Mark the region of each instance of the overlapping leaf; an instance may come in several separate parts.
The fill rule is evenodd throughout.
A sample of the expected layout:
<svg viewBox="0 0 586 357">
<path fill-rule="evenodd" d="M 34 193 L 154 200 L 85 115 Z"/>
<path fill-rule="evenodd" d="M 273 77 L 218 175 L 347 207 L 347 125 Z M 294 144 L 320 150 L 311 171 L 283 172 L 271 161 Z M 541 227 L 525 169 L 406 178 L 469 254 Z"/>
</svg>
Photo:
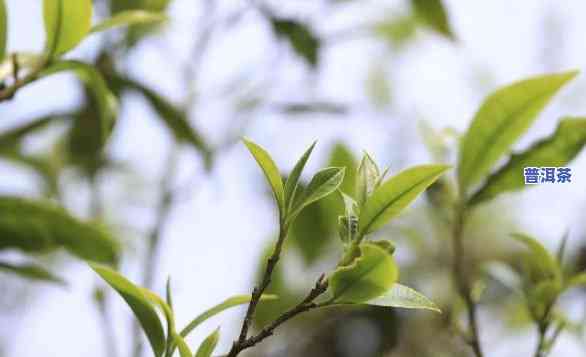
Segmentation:
<svg viewBox="0 0 586 357">
<path fill-rule="evenodd" d="M 397 283 L 395 283 L 385 294 L 377 298 L 366 302 L 370 305 L 414 309 L 424 309 L 437 312 L 441 312 L 437 305 L 427 298 L 427 297 L 411 288 Z"/>
<path fill-rule="evenodd" d="M 509 151 L 511 147 L 531 125 L 539 114 L 554 96 L 565 84 L 576 76 L 576 71 L 534 77 L 514 83 L 496 91 L 486 99 L 476 114 L 468 131 L 461 141 L 458 174 L 459 183 L 462 191 L 467 192 L 470 187 L 486 175 L 502 156 Z"/>
<path fill-rule="evenodd" d="M 91 0 L 44 0 L 43 6 L 44 12 L 44 21 L 46 36 L 46 50 L 49 56 L 52 57 L 61 55 L 76 47 L 86 36 L 90 32 L 93 9 Z"/>
</svg>

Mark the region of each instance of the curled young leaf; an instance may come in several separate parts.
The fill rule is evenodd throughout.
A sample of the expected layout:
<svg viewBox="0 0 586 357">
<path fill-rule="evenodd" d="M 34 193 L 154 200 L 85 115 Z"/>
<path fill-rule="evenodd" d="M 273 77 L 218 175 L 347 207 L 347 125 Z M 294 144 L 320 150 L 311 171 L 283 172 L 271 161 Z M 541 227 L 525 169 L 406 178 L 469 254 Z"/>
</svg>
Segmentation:
<svg viewBox="0 0 586 357">
<path fill-rule="evenodd" d="M 356 186 L 356 196 L 358 204 L 362 206 L 367 199 L 375 189 L 380 177 L 380 171 L 378 166 L 366 151 L 358 168 L 358 174 Z"/>
<path fill-rule="evenodd" d="M 163 355 L 166 345 L 164 331 L 160 320 L 154 307 L 153 308 L 151 297 L 145 295 L 145 291 L 128 280 L 116 272 L 106 267 L 95 264 L 90 264 L 91 268 L 115 290 L 120 294 L 134 313 L 147 337 L 154 353 L 155 357 L 159 357 Z"/>
<path fill-rule="evenodd" d="M 93 33 L 109 30 L 115 28 L 140 24 L 144 24 L 167 21 L 167 16 L 163 14 L 159 13 L 142 10 L 128 10 L 126 11 L 120 12 L 107 19 L 91 28 L 90 32 Z"/>
<path fill-rule="evenodd" d="M 43 6 L 44 12 L 44 21 L 46 36 L 46 48 L 47 54 L 50 58 L 59 56 L 69 51 L 77 46 L 86 36 L 90 32 L 92 18 L 93 8 L 91 0 L 44 0 Z"/>
<path fill-rule="evenodd" d="M 395 283 L 385 294 L 375 299 L 368 301 L 367 304 L 372 305 L 388 307 L 393 307 L 411 309 L 425 309 L 441 313 L 441 311 L 435 303 L 434 303 L 427 297 L 413 289 L 403 285 Z"/>
<path fill-rule="evenodd" d="M 379 229 L 396 216 L 414 200 L 428 187 L 440 177 L 449 167 L 445 165 L 421 165 L 406 170 L 389 179 L 374 191 L 361 208 L 359 223 L 360 230 L 359 237 L 363 236 Z"/>
<path fill-rule="evenodd" d="M 199 347 L 194 357 L 211 357 L 218 343 L 220 337 L 219 328 L 211 334 L 205 339 Z"/>
<path fill-rule="evenodd" d="M 375 244 L 365 243 L 360 246 L 360 255 L 347 265 L 338 267 L 329 278 L 329 289 L 331 293 L 333 302 L 338 303 L 362 303 L 378 297 L 384 294 L 398 279 L 399 271 L 392 255 L 386 250 Z"/>
<path fill-rule="evenodd" d="M 563 73 L 552 74 L 535 77 L 511 84 L 496 91 L 485 100 L 476 114 L 466 134 L 461 141 L 459 156 L 458 177 L 461 190 L 466 193 L 469 188 L 483 178 L 497 162 L 526 131 L 533 123 L 538 115 L 561 88 L 578 74 L 577 70 Z"/>
<path fill-rule="evenodd" d="M 546 280 L 561 280 L 561 268 L 556 260 L 539 241 L 534 238 L 524 234 L 516 233 L 512 234 L 513 238 L 526 245 L 530 251 L 528 255 L 526 255 L 524 261 L 529 280 L 532 284 L 536 284 Z"/>
</svg>

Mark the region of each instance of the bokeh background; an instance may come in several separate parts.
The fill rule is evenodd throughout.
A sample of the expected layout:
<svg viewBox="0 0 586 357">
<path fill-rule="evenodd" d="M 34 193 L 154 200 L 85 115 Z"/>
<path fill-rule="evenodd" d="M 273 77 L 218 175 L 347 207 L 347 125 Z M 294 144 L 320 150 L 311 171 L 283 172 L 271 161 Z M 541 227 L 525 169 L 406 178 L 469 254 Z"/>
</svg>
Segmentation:
<svg viewBox="0 0 586 357">
<path fill-rule="evenodd" d="M 275 207 L 260 172 L 238 138 L 245 134 L 269 150 L 285 175 L 312 140 L 320 140 L 305 174 L 332 163 L 352 166 L 365 149 L 393 173 L 414 164 L 441 161 L 453 163 L 458 137 L 467 127 L 482 99 L 493 90 L 517 79 L 541 73 L 584 68 L 586 57 L 584 40 L 586 4 L 580 0 L 445 1 L 452 37 L 420 24 L 408 1 L 296 0 L 269 1 L 209 0 L 172 0 L 168 5 L 169 21 L 161 26 L 95 35 L 67 56 L 97 63 L 120 96 L 120 114 L 105 156 L 109 163 L 96 166 L 90 157 L 60 163 L 55 145 L 72 128 L 67 119 L 26 140 L 26 155 L 51 161 L 56 170 L 58 194 L 63 205 L 82 218 L 101 218 L 115 233 L 124 248 L 119 270 L 135 282 L 145 282 L 161 294 L 168 276 L 172 278 L 178 324 L 183 325 L 204 309 L 231 295 L 249 292 L 276 229 Z M 451 333 L 449 242 L 440 215 L 427 200 L 421 199 L 382 234 L 396 242 L 402 280 L 426 293 L 445 310 L 444 315 L 376 308 L 335 309 L 298 318 L 248 356 L 468 356 L 468 350 Z M 0 276 L 0 356 L 131 356 L 133 331 L 132 315 L 121 299 L 110 293 L 84 263 L 62 252 L 38 258 L 67 281 L 67 287 L 25 281 L 5 274 Z M 569 259 L 576 269 L 583 269 L 586 246 L 586 153 L 572 161 L 573 183 L 561 185 L 544 185 L 519 193 L 507 194 L 476 211 L 466 237 L 471 241 L 473 261 L 507 260 L 517 247 L 507 235 L 515 230 L 531 233 L 554 251 L 565 232 L 569 232 Z M 299 297 L 321 272 L 333 267 L 340 252 L 335 232 L 335 202 L 312 206 L 294 230 L 277 282 L 271 289 L 283 298 L 260 310 L 259 325 Z M 0 105 L 0 132 L 42 116 L 92 116 L 92 104 L 74 77 L 60 74 L 24 88 L 13 101 Z M 489 356 L 531 356 L 535 335 L 517 302 L 503 286 L 489 279 L 480 314 L 482 338 Z M 39 52 L 44 44 L 41 0 L 10 0 L 10 51 Z M 555 99 L 516 149 L 522 148 L 553 131 L 560 117 L 586 115 L 586 74 L 582 74 Z M 0 156 L 0 193 L 36 197 L 57 195 L 34 167 Z M 147 96 L 120 84 L 120 78 L 129 78 L 158 94 L 186 116 L 203 140 L 199 146 L 178 144 Z M 188 341 L 194 346 L 213 329 L 221 325 L 220 351 L 226 351 L 240 325 L 243 309 L 235 309 L 205 323 Z M 296 21 L 310 31 L 310 47 L 295 48 L 271 26 L 270 16 Z M 552 356 L 585 356 L 586 344 L 583 331 L 576 328 L 561 337 Z M 577 324 L 586 318 L 585 291 L 576 291 L 563 297 L 564 312 Z M 141 5 L 139 1 L 95 1 L 96 20 L 108 16 L 110 9 Z M 16 252 L 1 252 L 3 260 L 24 261 L 29 258 Z M 151 256 L 148 241 L 153 234 L 160 236 L 159 247 Z M 103 311 L 96 307 L 96 292 L 107 292 Z M 170 207 L 161 204 L 166 191 L 173 197 Z M 99 166 L 93 181 L 87 175 Z"/>
</svg>

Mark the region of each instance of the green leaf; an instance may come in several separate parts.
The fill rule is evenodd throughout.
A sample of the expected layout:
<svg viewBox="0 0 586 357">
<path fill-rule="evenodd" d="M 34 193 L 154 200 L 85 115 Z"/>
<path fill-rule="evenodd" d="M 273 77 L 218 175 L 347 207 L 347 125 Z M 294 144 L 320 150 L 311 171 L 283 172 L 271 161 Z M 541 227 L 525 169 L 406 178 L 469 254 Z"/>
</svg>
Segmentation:
<svg viewBox="0 0 586 357">
<path fill-rule="evenodd" d="M 406 16 L 402 15 L 403 16 L 392 16 L 376 23 L 372 29 L 375 35 L 388 43 L 394 47 L 401 47 L 407 44 L 415 37 L 417 26 L 417 22 L 414 16 L 410 15 Z M 373 79 L 377 77 L 372 77 Z"/>
<path fill-rule="evenodd" d="M 166 283 L 166 302 L 171 309 L 173 309 L 173 302 L 171 284 L 171 279 L 169 276 Z"/>
<path fill-rule="evenodd" d="M 66 285 L 65 281 L 44 268 L 38 265 L 34 264 L 28 264 L 16 265 L 0 261 L 0 271 L 4 271 L 10 273 L 12 273 L 31 280 L 55 283 L 62 285 Z"/>
<path fill-rule="evenodd" d="M 338 232 L 341 239 L 343 243 L 348 243 L 356 239 L 358 232 L 358 205 L 354 199 L 344 193 L 340 190 L 337 190 L 341 196 L 344 203 L 345 211 L 344 215 L 338 217 Z"/>
<path fill-rule="evenodd" d="M 532 186 L 524 183 L 523 171 L 525 167 L 559 167 L 564 166 L 577 156 L 586 144 L 586 119 L 568 118 L 561 121 L 552 136 L 538 142 L 523 152 L 513 155 L 503 167 L 489 177 L 486 182 L 478 192 L 474 194 L 470 200 L 470 204 L 477 204 L 494 198 L 503 192 L 515 191 Z"/>
<path fill-rule="evenodd" d="M 312 179 L 299 200 L 294 205 L 294 207 L 289 217 L 292 221 L 303 208 L 323 198 L 336 191 L 340 186 L 343 180 L 345 172 L 345 168 L 330 167 L 320 170 Z"/>
<path fill-rule="evenodd" d="M 339 142 L 334 145 L 330 154 L 327 166 L 332 167 L 342 167 L 346 168 L 344 179 L 339 189 L 353 198 L 355 195 L 356 179 L 357 169 L 357 162 L 351 150 L 342 142 Z M 338 202 L 338 200 L 332 197 L 332 200 Z"/>
<path fill-rule="evenodd" d="M 526 245 L 530 252 L 530 255 L 525 257 L 526 268 L 529 275 L 529 279 L 533 284 L 538 283 L 544 280 L 552 279 L 561 280 L 561 270 L 554 256 L 536 239 L 527 235 L 519 233 L 514 233 L 511 237 Z"/>
<path fill-rule="evenodd" d="M 90 32 L 93 33 L 100 32 L 118 27 L 129 26 L 139 24 L 144 24 L 167 21 L 168 17 L 166 15 L 159 13 L 141 10 L 129 10 L 120 12 L 98 24 L 91 28 Z"/>
<path fill-rule="evenodd" d="M 7 43 L 8 31 L 8 19 L 6 5 L 4 0 L 0 0 L 0 64 L 6 56 Z"/>
<path fill-rule="evenodd" d="M 147 100 L 158 115 L 158 118 L 162 120 L 164 125 L 168 128 L 175 138 L 177 140 L 188 144 L 201 153 L 207 167 L 210 167 L 212 163 L 212 150 L 201 134 L 192 126 L 186 113 L 162 96 L 153 90 L 138 82 L 129 78 L 124 77 L 117 74 L 109 73 L 107 79 L 116 86 L 139 93 Z"/>
<path fill-rule="evenodd" d="M 181 337 L 186 337 L 197 327 L 202 323 L 208 319 L 228 309 L 236 306 L 245 304 L 249 303 L 251 299 L 251 295 L 237 295 L 227 299 L 221 303 L 205 311 L 199 315 L 188 324 L 180 333 Z M 268 301 L 277 299 L 276 295 L 262 295 L 260 301 Z"/>
<path fill-rule="evenodd" d="M 565 285 L 566 285 L 566 289 L 567 289 L 580 286 L 586 286 L 586 272 L 584 272 L 575 275 L 568 279 Z"/>
<path fill-rule="evenodd" d="M 375 299 L 368 301 L 367 304 L 371 305 L 402 308 L 411 309 L 425 309 L 441 313 L 441 310 L 430 300 L 427 297 L 411 288 L 397 283 L 395 283 L 385 294 Z"/>
<path fill-rule="evenodd" d="M 117 99 L 110 90 L 100 72 L 93 66 L 77 61 L 67 60 L 69 61 L 59 61 L 54 63 L 41 74 L 41 76 L 47 76 L 66 71 L 71 71 L 76 74 L 81 81 L 91 90 L 98 107 L 100 121 L 97 135 L 102 146 L 105 145 L 113 129 L 117 115 L 118 107 Z"/>
<path fill-rule="evenodd" d="M 359 206 L 362 206 L 367 199 L 375 189 L 380 177 L 380 171 L 378 166 L 368 153 L 365 152 L 362 160 L 358 168 L 358 172 L 356 194 L 356 198 Z"/>
<path fill-rule="evenodd" d="M 284 218 L 285 210 L 285 196 L 284 187 L 281 175 L 276 165 L 270 155 L 261 147 L 247 138 L 243 138 L 243 140 L 248 149 L 262 169 L 267 180 L 270 185 L 278 205 L 281 217 Z"/>
<path fill-rule="evenodd" d="M 411 3 L 416 14 L 424 24 L 428 26 L 441 35 L 442 35 L 451 40 L 456 39 L 450 26 L 447 12 L 441 0 L 411 0 Z"/>
<path fill-rule="evenodd" d="M 25 124 L 21 125 L 0 133 L 0 150 L 9 149 L 14 149 L 14 147 L 18 146 L 22 140 L 24 138 L 28 135 L 33 134 L 45 128 L 50 124 L 67 116 L 65 115 L 50 115 L 35 119 Z"/>
<path fill-rule="evenodd" d="M 16 248 L 29 253 L 43 253 L 62 246 L 72 253 L 84 259 L 107 263 L 115 263 L 117 254 L 117 245 L 111 237 L 102 229 L 95 225 L 82 222 L 70 215 L 63 209 L 51 203 L 6 196 L 0 196 L 0 250 L 8 248 Z"/>
<path fill-rule="evenodd" d="M 211 357 L 218 343 L 220 335 L 218 328 L 204 340 L 196 352 L 195 357 Z"/>
<path fill-rule="evenodd" d="M 293 20 L 272 18 L 271 21 L 272 28 L 274 32 L 278 37 L 286 39 L 290 44 L 298 55 L 302 57 L 308 64 L 314 67 L 318 64 L 319 56 L 319 52 L 321 45 L 319 38 L 303 23 Z"/>
<path fill-rule="evenodd" d="M 193 357 L 193 354 L 185 341 L 180 335 L 176 334 L 174 334 L 173 338 L 174 338 L 175 345 L 176 344 L 180 354 L 180 357 Z"/>
<path fill-rule="evenodd" d="M 375 190 L 365 203 L 361 209 L 359 221 L 360 232 L 359 237 L 363 236 L 379 229 L 396 216 L 414 200 L 429 186 L 441 176 L 450 167 L 445 165 L 421 165 L 403 171 L 388 180 Z"/>
<path fill-rule="evenodd" d="M 386 250 L 375 244 L 365 243 L 360 246 L 360 256 L 356 258 L 348 265 L 338 267 L 334 272 L 329 279 L 329 288 L 332 295 L 332 300 L 337 303 L 362 303 L 378 297 L 384 294 L 398 279 L 399 271 L 392 255 Z"/>
<path fill-rule="evenodd" d="M 317 142 L 313 142 L 312 144 L 303 155 L 296 164 L 291 173 L 288 177 L 284 187 L 285 193 L 285 202 L 289 210 L 295 198 L 298 186 L 300 176 Z"/>
<path fill-rule="evenodd" d="M 561 88 L 579 73 L 576 71 L 572 71 L 535 77 L 514 83 L 498 90 L 488 97 L 477 112 L 466 134 L 461 141 L 458 171 L 458 178 L 461 190 L 465 192 L 474 184 L 483 178 L 499 160 L 532 124 L 538 115 Z"/>
<path fill-rule="evenodd" d="M 94 264 L 90 264 L 93 270 L 105 280 L 112 288 L 118 292 L 132 310 L 146 334 L 154 353 L 155 357 L 161 357 L 165 349 L 165 336 L 161 322 L 154 307 L 152 305 L 150 297 L 145 295 L 144 290 L 134 284 L 116 272 L 106 267 Z"/>
<path fill-rule="evenodd" d="M 90 31 L 92 18 L 93 9 L 91 0 L 44 0 L 44 21 L 46 36 L 46 49 L 47 53 L 50 58 L 62 55 L 74 48 L 83 40 Z"/>
</svg>

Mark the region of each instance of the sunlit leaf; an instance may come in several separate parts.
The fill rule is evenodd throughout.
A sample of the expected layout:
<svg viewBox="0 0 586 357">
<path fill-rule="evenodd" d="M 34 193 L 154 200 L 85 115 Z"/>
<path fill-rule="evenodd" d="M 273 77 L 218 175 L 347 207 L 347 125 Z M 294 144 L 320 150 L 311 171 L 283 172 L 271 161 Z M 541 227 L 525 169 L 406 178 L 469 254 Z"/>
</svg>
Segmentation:
<svg viewBox="0 0 586 357">
<path fill-rule="evenodd" d="M 109 234 L 99 227 L 89 223 L 84 223 L 70 215 L 63 209 L 49 202 L 36 201 L 14 197 L 0 196 L 0 249 L 14 248 L 33 253 L 42 253 L 62 246 L 72 253 L 84 259 L 112 264 L 116 259 L 117 253 L 117 246 Z"/>
<path fill-rule="evenodd" d="M 482 179 L 530 126 L 556 93 L 569 81 L 576 76 L 578 72 L 572 71 L 535 77 L 514 83 L 498 90 L 489 96 L 484 102 L 476 114 L 466 134 L 461 141 L 458 174 L 459 183 L 462 191 L 466 192 L 474 184 Z"/>
<path fill-rule="evenodd" d="M 428 26 L 438 33 L 452 40 L 454 39 L 454 35 L 449 23 L 448 14 L 441 0 L 411 0 L 413 8 L 417 16 Z"/>
<path fill-rule="evenodd" d="M 118 107 L 117 99 L 110 90 L 101 74 L 95 67 L 79 61 L 68 60 L 66 61 L 58 61 L 53 64 L 40 75 L 47 76 L 65 71 L 71 71 L 76 74 L 81 81 L 90 89 L 97 104 L 99 112 L 100 123 L 98 132 L 96 133 L 102 146 L 104 145 L 110 136 L 116 120 Z"/>
<path fill-rule="evenodd" d="M 6 7 L 5 0 L 0 0 L 0 62 L 2 62 L 6 55 L 7 44 L 8 32 L 8 20 L 7 11 Z"/>
<path fill-rule="evenodd" d="M 507 164 L 489 177 L 486 182 L 478 192 L 474 194 L 470 200 L 473 205 L 493 198 L 504 192 L 520 190 L 527 187 L 531 187 L 531 185 L 526 185 L 524 181 L 524 167 L 563 167 L 580 153 L 586 143 L 586 119 L 581 119 L 568 118 L 561 121 L 552 136 L 538 142 L 523 152 L 512 155 Z"/>
<path fill-rule="evenodd" d="M 317 142 L 314 142 L 307 150 L 299 160 L 288 177 L 284 187 L 285 193 L 285 202 L 287 206 L 287 209 L 289 209 L 295 198 L 298 186 L 300 176 Z"/>
<path fill-rule="evenodd" d="M 340 186 L 344 178 L 345 168 L 330 167 L 323 169 L 316 173 L 308 185 L 300 199 L 295 204 L 289 218 L 292 219 L 305 207 L 329 195 L 337 190 Z"/>
<path fill-rule="evenodd" d="M 112 288 L 118 292 L 132 310 L 139 321 L 149 341 L 155 356 L 160 357 L 165 350 L 165 334 L 159 318 L 155 309 L 152 304 L 150 299 L 145 295 L 143 290 L 116 272 L 108 268 L 95 264 L 91 264 L 92 269 L 106 281 Z"/>
<path fill-rule="evenodd" d="M 217 329 L 205 339 L 199 347 L 194 357 L 211 357 L 218 343 L 220 336 L 219 329 Z"/>
<path fill-rule="evenodd" d="M 569 278 L 567 282 L 566 283 L 566 287 L 569 288 L 581 286 L 586 286 L 586 273 L 579 273 Z"/>
<path fill-rule="evenodd" d="M 193 354 L 190 349 L 185 340 L 180 335 L 176 334 L 174 336 L 174 341 L 177 346 L 178 352 L 179 350 L 180 357 L 193 357 Z"/>
<path fill-rule="evenodd" d="M 374 244 L 367 243 L 360 245 L 360 251 L 361 255 L 353 260 L 349 265 L 338 267 L 334 272 L 329 279 L 329 289 L 335 303 L 360 303 L 368 301 L 381 296 L 397 282 L 399 271 L 393 257 L 388 251 Z"/>
<path fill-rule="evenodd" d="M 261 147 L 247 138 L 243 138 L 243 140 L 248 149 L 255 159 L 263 171 L 266 178 L 270 185 L 274 195 L 282 217 L 285 213 L 285 196 L 284 187 L 280 172 L 270 155 Z"/>
<path fill-rule="evenodd" d="M 93 9 L 91 0 L 44 0 L 44 21 L 46 36 L 46 50 L 49 57 L 59 56 L 76 47 L 86 36 L 90 32 Z"/>
<path fill-rule="evenodd" d="M 306 62 L 312 66 L 316 66 L 318 63 L 321 43 L 318 37 L 303 23 L 293 20 L 272 18 L 271 23 L 273 30 L 277 36 L 281 37 L 287 40 L 299 56 L 306 60 Z"/>
<path fill-rule="evenodd" d="M 403 171 L 386 181 L 372 193 L 361 209 L 359 221 L 360 232 L 359 236 L 363 236 L 379 229 L 386 224 L 403 210 L 450 167 L 445 165 L 421 165 Z"/>
<path fill-rule="evenodd" d="M 367 198 L 371 195 L 374 190 L 376 185 L 379 181 L 380 171 L 378 166 L 366 151 L 358 168 L 358 172 L 356 193 L 356 197 L 357 203 L 361 206 L 366 202 Z"/>
<path fill-rule="evenodd" d="M 530 251 L 530 255 L 525 257 L 530 281 L 536 283 L 549 279 L 554 279 L 558 280 L 561 279 L 561 271 L 559 265 L 553 255 L 536 239 L 527 235 L 519 233 L 512 234 L 513 238 L 525 244 Z"/>
<path fill-rule="evenodd" d="M 237 295 L 227 299 L 221 303 L 205 311 L 190 322 L 180 333 L 181 336 L 184 337 L 188 336 L 192 331 L 202 323 L 208 319 L 230 308 L 241 305 L 249 303 L 251 299 L 251 295 Z M 264 294 L 266 295 L 261 296 L 261 301 L 268 301 L 277 299 L 276 295 L 268 295 Z"/>
<path fill-rule="evenodd" d="M 145 24 L 167 21 L 167 16 L 163 14 L 141 10 L 128 10 L 126 11 L 120 12 L 107 19 L 91 28 L 91 33 L 99 32 L 119 27 L 129 26 L 139 24 Z"/>
<path fill-rule="evenodd" d="M 56 283 L 62 285 L 66 285 L 65 281 L 51 272 L 44 268 L 38 265 L 34 264 L 13 264 L 0 261 L 0 272 L 5 272 L 15 274 L 21 277 L 32 280 L 45 282 Z"/>
<path fill-rule="evenodd" d="M 396 283 L 385 293 L 385 294 L 375 299 L 368 301 L 367 304 L 372 305 L 401 308 L 414 309 L 425 309 L 441 313 L 441 310 L 432 301 L 422 294 L 409 287 Z"/>
</svg>

